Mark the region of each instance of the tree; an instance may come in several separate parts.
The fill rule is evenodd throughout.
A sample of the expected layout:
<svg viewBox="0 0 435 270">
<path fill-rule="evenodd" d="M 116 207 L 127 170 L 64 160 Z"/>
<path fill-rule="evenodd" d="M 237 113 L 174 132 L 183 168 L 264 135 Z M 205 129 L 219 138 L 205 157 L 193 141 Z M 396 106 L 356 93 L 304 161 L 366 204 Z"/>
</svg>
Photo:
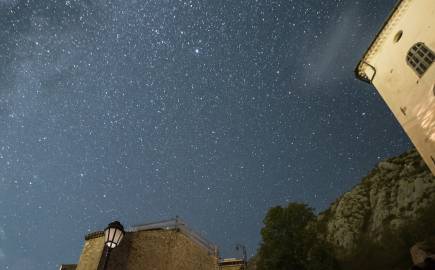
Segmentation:
<svg viewBox="0 0 435 270">
<path fill-rule="evenodd" d="M 264 220 L 265 227 L 261 230 L 262 241 L 258 255 L 257 266 L 258 270 L 288 270 L 335 269 L 336 263 L 325 243 L 317 238 L 316 226 L 308 226 L 315 223 L 316 218 L 311 208 L 304 204 L 295 203 L 291 203 L 285 208 L 280 206 L 274 207 L 269 210 Z"/>
</svg>

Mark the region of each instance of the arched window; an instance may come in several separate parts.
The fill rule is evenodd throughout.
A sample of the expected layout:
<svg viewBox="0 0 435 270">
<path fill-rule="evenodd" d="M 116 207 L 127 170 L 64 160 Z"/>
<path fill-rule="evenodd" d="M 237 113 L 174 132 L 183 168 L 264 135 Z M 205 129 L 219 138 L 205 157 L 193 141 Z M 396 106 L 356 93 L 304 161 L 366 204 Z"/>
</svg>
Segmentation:
<svg viewBox="0 0 435 270">
<path fill-rule="evenodd" d="M 410 67 L 416 72 L 419 77 L 422 77 L 432 64 L 435 59 L 435 55 L 434 52 L 423 43 L 421 42 L 420 42 L 416 44 L 408 51 L 407 58 L 407 62 Z"/>
</svg>

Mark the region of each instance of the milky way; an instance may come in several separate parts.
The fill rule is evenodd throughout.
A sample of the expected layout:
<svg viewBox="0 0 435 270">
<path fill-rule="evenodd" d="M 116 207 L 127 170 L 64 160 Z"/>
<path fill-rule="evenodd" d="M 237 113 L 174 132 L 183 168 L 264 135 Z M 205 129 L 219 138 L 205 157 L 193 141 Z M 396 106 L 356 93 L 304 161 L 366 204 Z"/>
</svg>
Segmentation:
<svg viewBox="0 0 435 270">
<path fill-rule="evenodd" d="M 111 220 L 118 219 L 127 226 L 180 216 L 192 227 L 217 244 L 225 256 L 236 256 L 235 243 L 244 243 L 252 256 L 258 246 L 263 215 L 269 207 L 293 201 L 305 202 L 319 211 L 325 209 L 335 198 L 355 185 L 378 161 L 408 149 L 411 144 L 373 87 L 354 79 L 353 69 L 394 5 L 394 1 L 320 1 L 260 0 L 178 1 L 164 0 L 146 1 L 132 0 L 42 1 L 0 0 L 0 269 L 56 269 L 59 263 L 77 262 L 86 233 L 104 228 Z"/>
</svg>

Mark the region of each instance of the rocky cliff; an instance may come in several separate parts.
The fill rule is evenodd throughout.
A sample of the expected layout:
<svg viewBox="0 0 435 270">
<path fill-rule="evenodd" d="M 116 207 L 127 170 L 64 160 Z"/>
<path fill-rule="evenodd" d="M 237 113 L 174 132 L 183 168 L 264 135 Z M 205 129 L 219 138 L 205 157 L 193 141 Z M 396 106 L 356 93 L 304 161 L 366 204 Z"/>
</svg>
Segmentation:
<svg viewBox="0 0 435 270">
<path fill-rule="evenodd" d="M 419 209 L 423 209 L 431 201 L 435 199 L 435 178 L 422 160 L 417 151 L 413 149 L 397 157 L 380 162 L 361 183 L 342 196 L 326 211 L 319 215 L 318 220 L 324 227 L 324 238 L 338 248 L 350 252 L 361 237 L 365 236 L 371 239 L 379 239 L 385 229 L 396 228 L 414 218 Z"/>
</svg>

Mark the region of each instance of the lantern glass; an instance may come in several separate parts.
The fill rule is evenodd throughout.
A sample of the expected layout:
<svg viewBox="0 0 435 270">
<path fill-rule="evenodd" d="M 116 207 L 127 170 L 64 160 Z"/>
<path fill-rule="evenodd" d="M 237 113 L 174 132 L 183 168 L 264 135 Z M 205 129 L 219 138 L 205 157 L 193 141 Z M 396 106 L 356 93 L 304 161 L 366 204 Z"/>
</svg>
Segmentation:
<svg viewBox="0 0 435 270">
<path fill-rule="evenodd" d="M 121 241 L 123 238 L 124 234 L 124 230 L 122 225 L 118 222 L 112 222 L 105 230 L 105 242 L 106 246 L 112 249 L 118 246 Z"/>
</svg>

